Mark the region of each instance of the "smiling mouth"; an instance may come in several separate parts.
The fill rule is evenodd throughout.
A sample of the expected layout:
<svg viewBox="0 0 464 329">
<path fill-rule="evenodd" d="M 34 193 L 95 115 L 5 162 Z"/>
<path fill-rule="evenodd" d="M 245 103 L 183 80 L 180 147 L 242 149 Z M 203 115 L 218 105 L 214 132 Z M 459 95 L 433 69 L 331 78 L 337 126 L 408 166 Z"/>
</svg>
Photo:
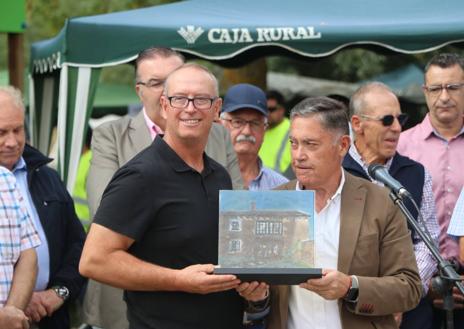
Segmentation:
<svg viewBox="0 0 464 329">
<path fill-rule="evenodd" d="M 186 119 L 182 120 L 181 118 L 181 122 L 187 125 L 195 125 L 199 123 L 201 121 L 198 119 Z"/>
</svg>

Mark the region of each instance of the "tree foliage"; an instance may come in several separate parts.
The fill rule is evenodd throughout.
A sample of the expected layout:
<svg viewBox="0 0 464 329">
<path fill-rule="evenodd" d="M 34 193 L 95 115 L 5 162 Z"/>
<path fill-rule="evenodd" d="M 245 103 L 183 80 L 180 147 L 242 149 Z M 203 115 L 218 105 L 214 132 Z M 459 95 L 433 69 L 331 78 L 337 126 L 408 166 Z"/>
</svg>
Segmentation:
<svg viewBox="0 0 464 329">
<path fill-rule="evenodd" d="M 26 48 L 26 64 L 29 54 L 29 47 L 31 43 L 48 38 L 54 37 L 64 26 L 67 19 L 74 17 L 95 15 L 120 11 L 128 10 L 174 2 L 176 0 L 113 0 L 109 1 L 93 0 L 78 1 L 72 0 L 26 0 L 27 28 L 25 38 Z M 101 79 L 103 81 L 132 84 L 133 80 L 133 68 L 129 65 L 122 65 L 103 69 Z"/>
<path fill-rule="evenodd" d="M 379 74 L 390 71 L 411 63 L 414 63 L 420 67 L 424 67 L 428 60 L 436 54 L 442 52 L 456 52 L 464 55 L 463 50 L 452 46 L 447 46 L 435 51 L 426 53 L 410 55 L 397 53 L 380 48 L 347 48 L 327 57 L 319 58 L 306 58 L 270 57 L 268 60 L 268 68 L 273 71 L 289 73 L 340 81 L 353 82 L 370 79 Z"/>
<path fill-rule="evenodd" d="M 26 0 L 27 23 L 28 27 L 26 32 L 27 38 L 31 42 L 55 36 L 61 29 L 68 18 L 82 16 L 95 15 L 119 11 L 127 10 L 173 2 L 173 0 L 113 0 L 109 1 L 93 0 L 78 1 L 72 0 Z"/>
</svg>

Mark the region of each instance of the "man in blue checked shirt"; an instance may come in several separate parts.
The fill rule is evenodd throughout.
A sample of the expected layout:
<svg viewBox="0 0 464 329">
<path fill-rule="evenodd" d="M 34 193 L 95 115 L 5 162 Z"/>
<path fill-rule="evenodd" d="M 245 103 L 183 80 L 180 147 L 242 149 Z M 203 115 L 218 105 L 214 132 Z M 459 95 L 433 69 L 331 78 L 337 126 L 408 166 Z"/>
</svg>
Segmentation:
<svg viewBox="0 0 464 329">
<path fill-rule="evenodd" d="M 396 150 L 402 126 L 406 121 L 407 115 L 401 113 L 400 104 L 395 94 L 384 84 L 377 82 L 373 82 L 360 87 L 353 95 L 350 102 L 350 108 L 351 122 L 354 134 L 354 141 L 343 161 L 343 167 L 349 172 L 357 176 L 372 180 L 368 173 L 367 169 L 370 164 L 380 164 L 385 166 L 391 175 L 401 183 L 412 195 L 420 210 L 419 214 L 412 203 L 406 202 L 406 206 L 414 217 L 427 228 L 434 240 L 438 240 L 439 227 L 437 222 L 432 187 L 432 180 L 430 175 L 421 164 L 399 154 Z M 429 250 L 416 233 L 412 233 L 412 240 L 417 263 L 423 286 L 423 295 L 420 304 L 414 309 L 403 314 L 398 314 L 394 317 L 400 325 L 400 329 L 430 329 L 433 322 L 433 314 L 431 304 L 425 297 L 429 288 L 430 280 L 436 271 L 436 263 Z"/>
<path fill-rule="evenodd" d="M 264 166 L 258 155 L 260 149 L 263 142 L 264 136 L 268 123 L 268 112 L 266 95 L 261 89 L 253 85 L 244 83 L 232 86 L 225 95 L 220 117 L 222 123 L 230 132 L 234 149 L 237 155 L 240 170 L 243 182 L 245 187 L 250 190 L 268 190 L 285 183 L 289 180 L 279 173 L 271 169 Z"/>
<path fill-rule="evenodd" d="M 34 248 L 40 244 L 40 240 L 34 225 L 31 220 L 25 207 L 24 201 L 17 188 L 14 176 L 5 168 L 0 166 L 0 273 L 2 273 L 0 284 L 0 328 L 29 328 L 29 320 L 24 311 L 29 302 L 36 279 L 37 269 L 37 256 Z"/>
</svg>

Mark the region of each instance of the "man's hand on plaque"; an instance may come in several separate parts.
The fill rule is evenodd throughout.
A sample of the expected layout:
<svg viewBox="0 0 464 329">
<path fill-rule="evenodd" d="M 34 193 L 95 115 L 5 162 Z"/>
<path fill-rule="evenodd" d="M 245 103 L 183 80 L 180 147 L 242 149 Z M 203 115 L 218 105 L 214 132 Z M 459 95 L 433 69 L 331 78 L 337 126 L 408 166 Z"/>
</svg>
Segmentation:
<svg viewBox="0 0 464 329">
<path fill-rule="evenodd" d="M 244 282 L 239 285 L 236 289 L 240 296 L 249 301 L 254 302 L 258 302 L 263 300 L 267 298 L 269 294 L 269 285 L 264 282 L 259 283 L 259 282 L 254 281 L 252 282 Z"/>
<path fill-rule="evenodd" d="M 214 270 L 214 265 L 210 264 L 199 264 L 189 266 L 181 270 L 177 271 L 175 278 L 174 277 L 176 290 L 192 293 L 205 294 L 223 291 L 239 287 L 240 281 L 233 275 L 216 275 L 212 274 Z"/>
<path fill-rule="evenodd" d="M 316 293 L 325 299 L 330 300 L 335 300 L 344 297 L 349 289 L 351 284 L 351 280 L 350 276 L 336 270 L 330 269 L 322 269 L 322 278 L 316 279 L 309 279 L 307 282 L 300 284 L 300 287 L 314 292 Z"/>
</svg>

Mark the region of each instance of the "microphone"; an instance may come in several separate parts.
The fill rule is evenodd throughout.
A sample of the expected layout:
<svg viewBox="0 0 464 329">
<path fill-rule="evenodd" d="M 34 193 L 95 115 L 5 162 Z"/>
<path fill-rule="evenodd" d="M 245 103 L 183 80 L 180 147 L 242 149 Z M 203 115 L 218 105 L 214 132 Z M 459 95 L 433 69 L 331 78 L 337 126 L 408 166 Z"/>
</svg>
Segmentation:
<svg viewBox="0 0 464 329">
<path fill-rule="evenodd" d="M 393 191 L 399 198 L 403 198 L 405 196 L 410 196 L 410 194 L 402 185 L 402 184 L 392 177 L 384 166 L 377 164 L 371 164 L 368 168 L 368 173 L 373 179 L 382 183 L 387 187 Z"/>
</svg>

